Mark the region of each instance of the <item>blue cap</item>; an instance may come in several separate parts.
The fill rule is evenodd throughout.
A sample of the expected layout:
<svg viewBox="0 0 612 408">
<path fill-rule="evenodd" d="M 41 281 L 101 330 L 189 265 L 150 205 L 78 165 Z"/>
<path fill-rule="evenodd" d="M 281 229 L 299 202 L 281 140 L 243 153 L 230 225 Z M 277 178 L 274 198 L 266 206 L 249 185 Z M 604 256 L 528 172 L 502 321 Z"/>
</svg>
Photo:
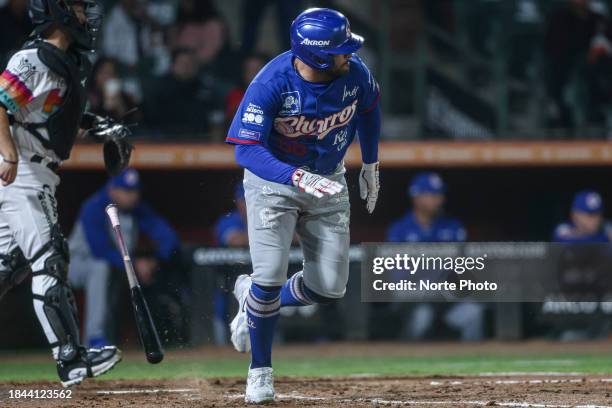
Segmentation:
<svg viewBox="0 0 612 408">
<path fill-rule="evenodd" d="M 118 188 L 130 190 L 140 190 L 140 178 L 139 174 L 137 170 L 133 168 L 127 168 L 118 175 L 112 178 L 109 183 L 110 187 L 114 188 Z"/>
<path fill-rule="evenodd" d="M 603 212 L 603 204 L 602 199 L 599 193 L 595 191 L 589 190 L 584 190 L 586 191 L 581 191 L 576 194 L 573 201 L 572 210 L 577 211 L 593 214 L 595 214 Z"/>
<path fill-rule="evenodd" d="M 409 186 L 408 195 L 412 197 L 422 194 L 444 194 L 446 190 L 444 183 L 440 176 L 436 173 L 430 172 L 422 172 L 414 176 Z"/>
<path fill-rule="evenodd" d="M 234 198 L 235 200 L 239 200 L 244 199 L 245 193 L 242 180 L 240 182 L 236 184 L 234 192 Z"/>
</svg>

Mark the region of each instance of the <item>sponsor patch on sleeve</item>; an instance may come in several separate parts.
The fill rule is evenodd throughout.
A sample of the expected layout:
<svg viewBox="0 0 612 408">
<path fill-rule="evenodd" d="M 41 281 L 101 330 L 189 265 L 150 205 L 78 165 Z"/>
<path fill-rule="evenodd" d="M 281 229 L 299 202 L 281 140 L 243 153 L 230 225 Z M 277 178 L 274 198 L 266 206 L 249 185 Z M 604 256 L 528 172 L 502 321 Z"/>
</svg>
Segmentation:
<svg viewBox="0 0 612 408">
<path fill-rule="evenodd" d="M 239 138 L 254 141 L 261 141 L 261 136 L 262 136 L 261 132 L 248 129 L 241 128 L 239 131 Z"/>
</svg>

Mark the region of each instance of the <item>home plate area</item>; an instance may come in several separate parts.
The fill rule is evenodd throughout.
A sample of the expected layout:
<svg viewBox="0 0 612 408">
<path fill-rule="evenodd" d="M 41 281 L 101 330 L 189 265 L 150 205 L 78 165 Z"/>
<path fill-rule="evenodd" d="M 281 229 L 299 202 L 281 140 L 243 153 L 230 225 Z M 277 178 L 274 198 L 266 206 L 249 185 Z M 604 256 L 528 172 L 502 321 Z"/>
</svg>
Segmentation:
<svg viewBox="0 0 612 408">
<path fill-rule="evenodd" d="M 571 407 L 612 408 L 612 378 L 576 373 L 564 374 L 551 372 L 539 374 L 508 373 L 502 376 L 483 375 L 466 377 L 345 377 L 295 378 L 282 377 L 276 379 L 277 398 L 275 404 L 279 406 L 339 406 L 362 407 L 395 406 L 470 407 L 484 406 L 562 408 Z M 71 399 L 53 400 L 12 400 L 11 406 L 28 407 L 127 407 L 131 406 L 148 407 L 225 407 L 244 406 L 244 379 L 232 378 L 214 379 L 147 381 L 90 381 L 77 388 Z M 3 384 L 2 395 L 9 389 L 55 389 L 57 384 L 45 382 L 33 383 L 22 383 Z"/>
</svg>

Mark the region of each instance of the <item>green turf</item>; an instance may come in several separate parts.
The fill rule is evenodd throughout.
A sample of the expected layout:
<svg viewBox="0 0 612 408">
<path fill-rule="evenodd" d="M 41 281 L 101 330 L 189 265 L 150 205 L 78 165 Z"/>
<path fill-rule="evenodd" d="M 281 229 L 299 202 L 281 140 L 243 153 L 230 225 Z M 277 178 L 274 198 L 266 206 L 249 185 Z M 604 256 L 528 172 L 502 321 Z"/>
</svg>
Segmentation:
<svg viewBox="0 0 612 408">
<path fill-rule="evenodd" d="M 278 358 L 274 363 L 276 374 L 280 376 L 332 376 L 355 375 L 465 375 L 487 372 L 569 372 L 592 373 L 612 373 L 612 355 L 582 355 L 553 355 L 516 357 L 481 356 L 405 357 L 324 358 L 309 357 L 288 359 Z M 173 378 L 240 377 L 245 376 L 248 362 L 244 357 L 219 359 L 207 358 L 198 360 L 192 357 L 188 359 L 171 359 L 155 366 L 147 364 L 142 357 L 130 355 L 110 373 L 103 378 L 108 379 L 169 379 Z M 53 362 L 35 359 L 31 362 L 3 362 L 0 355 L 0 381 L 17 381 L 56 380 Z"/>
</svg>

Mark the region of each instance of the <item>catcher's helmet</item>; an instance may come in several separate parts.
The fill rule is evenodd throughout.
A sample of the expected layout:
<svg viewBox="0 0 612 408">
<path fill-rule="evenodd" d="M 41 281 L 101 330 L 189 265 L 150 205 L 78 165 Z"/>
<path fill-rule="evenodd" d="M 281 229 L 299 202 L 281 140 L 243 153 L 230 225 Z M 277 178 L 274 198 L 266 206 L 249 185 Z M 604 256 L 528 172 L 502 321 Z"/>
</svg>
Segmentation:
<svg viewBox="0 0 612 408">
<path fill-rule="evenodd" d="M 29 0 L 29 15 L 32 22 L 35 26 L 35 34 L 39 35 L 46 30 L 53 24 L 59 25 L 69 33 L 73 39 L 75 47 L 86 52 L 95 49 L 95 41 L 102 22 L 102 8 L 97 0 Z M 71 7 L 73 4 L 82 4 L 86 15 L 86 22 L 82 24 Z"/>
<path fill-rule="evenodd" d="M 291 28 L 291 48 L 294 55 L 306 64 L 316 69 L 326 69 L 333 66 L 333 54 L 352 54 L 362 47 L 364 40 L 361 36 L 351 33 L 349 21 L 342 13 L 328 8 L 312 8 L 304 11 L 293 21 Z"/>
</svg>

